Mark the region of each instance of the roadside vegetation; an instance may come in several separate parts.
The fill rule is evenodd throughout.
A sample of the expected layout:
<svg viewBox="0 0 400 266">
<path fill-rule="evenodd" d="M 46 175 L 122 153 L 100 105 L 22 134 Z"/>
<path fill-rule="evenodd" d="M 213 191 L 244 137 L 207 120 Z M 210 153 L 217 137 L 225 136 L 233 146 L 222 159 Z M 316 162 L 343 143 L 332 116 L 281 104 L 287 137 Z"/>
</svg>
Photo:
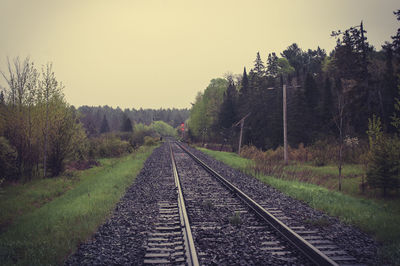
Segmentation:
<svg viewBox="0 0 400 266">
<path fill-rule="evenodd" d="M 51 179 L 41 179 L 23 184 L 19 183 L 1 188 L 0 205 L 1 212 L 0 217 L 1 226 L 0 239 L 0 259 L 3 265 L 19 264 L 26 265 L 49 265 L 62 264 L 67 255 L 73 252 L 79 243 L 87 240 L 107 218 L 120 198 L 124 194 L 127 187 L 132 183 L 142 167 L 145 160 L 151 153 L 155 146 L 144 145 L 130 154 L 117 158 L 99 159 L 99 166 L 80 171 L 76 170 Z"/>
</svg>

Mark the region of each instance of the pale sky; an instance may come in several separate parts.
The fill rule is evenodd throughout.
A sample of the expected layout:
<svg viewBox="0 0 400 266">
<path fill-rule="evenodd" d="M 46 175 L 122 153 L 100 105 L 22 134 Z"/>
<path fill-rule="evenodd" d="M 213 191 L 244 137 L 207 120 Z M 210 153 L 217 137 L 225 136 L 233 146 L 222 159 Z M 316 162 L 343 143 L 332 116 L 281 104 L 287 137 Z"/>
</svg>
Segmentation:
<svg viewBox="0 0 400 266">
<path fill-rule="evenodd" d="M 57 78 L 66 85 L 64 92 L 68 101 L 75 106 L 86 105 L 106 105 L 124 108 L 147 108 L 190 107 L 198 91 L 204 90 L 212 78 L 222 77 L 225 72 L 242 73 L 244 65 L 250 70 L 258 50 L 264 61 L 270 52 L 280 52 L 295 41 L 303 49 L 322 47 L 329 52 L 335 45 L 335 40 L 329 36 L 332 30 L 345 29 L 364 21 L 369 42 L 378 49 L 394 34 L 400 26 L 392 12 L 400 8 L 399 0 L 275 0 L 248 0 L 244 1 L 226 0 L 181 0 L 67 0 L 0 0 L 0 69 L 6 70 L 6 57 L 30 57 L 38 66 L 52 61 Z M 0 84 L 5 87 L 5 81 L 1 78 Z"/>
</svg>

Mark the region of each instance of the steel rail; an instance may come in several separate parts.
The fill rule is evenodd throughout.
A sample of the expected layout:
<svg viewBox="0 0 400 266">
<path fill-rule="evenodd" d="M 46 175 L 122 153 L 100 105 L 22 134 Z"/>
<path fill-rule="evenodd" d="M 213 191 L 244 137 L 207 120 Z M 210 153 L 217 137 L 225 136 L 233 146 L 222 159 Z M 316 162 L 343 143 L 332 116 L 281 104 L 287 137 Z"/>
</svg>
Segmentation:
<svg viewBox="0 0 400 266">
<path fill-rule="evenodd" d="M 169 144 L 171 159 L 172 168 L 174 176 L 175 184 L 177 190 L 178 196 L 178 203 L 180 218 L 181 226 L 184 230 L 183 231 L 186 259 L 187 259 L 187 264 L 191 266 L 198 266 L 199 264 L 197 253 L 195 247 L 188 217 L 187 213 L 184 199 L 180 183 L 179 177 L 176 166 L 175 158 L 171 146 L 170 141 Z"/>
<path fill-rule="evenodd" d="M 175 142 L 180 147 L 201 166 L 218 180 L 225 186 L 234 193 L 252 209 L 259 217 L 267 222 L 289 242 L 304 255 L 309 259 L 316 265 L 338 265 L 337 263 L 324 254 L 319 250 L 311 244 L 266 210 L 259 204 L 252 199 L 242 191 L 214 170 L 192 153 L 185 147 L 181 143 Z"/>
</svg>

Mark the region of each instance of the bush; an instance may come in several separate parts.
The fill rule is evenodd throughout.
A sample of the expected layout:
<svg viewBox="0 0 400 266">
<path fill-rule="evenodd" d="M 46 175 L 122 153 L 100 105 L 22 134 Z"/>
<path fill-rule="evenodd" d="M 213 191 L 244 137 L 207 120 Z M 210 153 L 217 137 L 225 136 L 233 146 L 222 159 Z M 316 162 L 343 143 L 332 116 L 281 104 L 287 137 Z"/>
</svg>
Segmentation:
<svg viewBox="0 0 400 266">
<path fill-rule="evenodd" d="M 282 162 L 283 160 L 283 148 L 279 147 L 275 150 L 268 150 L 264 152 L 262 150 L 258 149 L 254 146 L 244 146 L 241 150 L 241 156 L 246 158 L 251 159 L 255 162 L 251 167 L 256 173 L 263 173 L 267 175 L 274 175 L 277 177 L 281 177 L 283 172 L 283 168 L 284 166 Z"/>
<path fill-rule="evenodd" d="M 176 131 L 173 127 L 166 123 L 162 121 L 154 121 L 150 126 L 151 129 L 157 134 L 161 136 L 169 136 L 173 137 L 177 136 L 177 132 Z"/>
<path fill-rule="evenodd" d="M 12 146 L 6 138 L 2 137 L 0 137 L 0 179 L 4 178 L 6 180 L 14 180 L 16 179 L 18 175 L 17 160 L 17 153 L 16 149 Z"/>
<path fill-rule="evenodd" d="M 157 143 L 158 139 L 156 138 L 154 138 L 150 136 L 145 136 L 144 139 L 144 145 L 149 146 L 155 145 Z"/>
<path fill-rule="evenodd" d="M 134 148 L 137 148 L 143 145 L 144 143 L 144 138 L 150 134 L 150 131 L 146 130 L 142 130 L 140 131 L 135 131 L 131 136 L 129 140 L 130 145 Z"/>
<path fill-rule="evenodd" d="M 129 142 L 122 140 L 113 134 L 107 134 L 90 140 L 89 155 L 91 158 L 106 157 L 118 157 L 127 153 L 131 153 L 133 149 Z"/>
<path fill-rule="evenodd" d="M 338 152 L 338 148 L 335 142 L 332 142 L 328 140 L 317 140 L 310 148 L 312 156 L 312 160 L 315 166 L 324 166 L 333 161 L 337 158 Z"/>
<path fill-rule="evenodd" d="M 378 188 L 383 190 L 383 196 L 386 196 L 388 191 L 399 188 L 400 180 L 400 141 L 397 137 L 393 138 L 383 137 L 375 141 L 371 149 L 370 157 L 370 161 L 368 165 L 367 172 L 366 180 L 368 185 L 372 188 Z"/>
</svg>

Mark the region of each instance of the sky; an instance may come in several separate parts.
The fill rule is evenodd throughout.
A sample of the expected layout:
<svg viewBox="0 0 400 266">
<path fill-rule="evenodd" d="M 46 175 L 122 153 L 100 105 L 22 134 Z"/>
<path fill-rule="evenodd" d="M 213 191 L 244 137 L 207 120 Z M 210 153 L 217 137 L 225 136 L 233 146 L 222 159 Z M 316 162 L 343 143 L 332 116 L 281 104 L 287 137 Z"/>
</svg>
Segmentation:
<svg viewBox="0 0 400 266">
<path fill-rule="evenodd" d="M 106 0 L 0 0 L 0 69 L 5 71 L 7 59 L 30 57 L 39 68 L 48 62 L 52 62 L 57 79 L 65 85 L 64 93 L 68 102 L 74 106 L 88 105 L 92 106 L 105 105 L 124 108 L 189 108 L 197 93 L 204 90 L 213 78 L 221 77 L 228 72 L 238 74 L 243 72 L 243 67 L 251 69 L 258 51 L 264 61 L 271 52 L 279 53 L 295 42 L 304 50 L 315 49 L 319 46 L 329 52 L 335 47 L 335 40 L 329 34 L 334 30 L 345 29 L 358 24 L 363 20 L 369 42 L 378 49 L 395 34 L 400 26 L 392 12 L 400 8 L 399 2 L 394 0 L 244 0 Z M 0 78 L 0 86 L 5 87 L 5 81 Z"/>
</svg>

